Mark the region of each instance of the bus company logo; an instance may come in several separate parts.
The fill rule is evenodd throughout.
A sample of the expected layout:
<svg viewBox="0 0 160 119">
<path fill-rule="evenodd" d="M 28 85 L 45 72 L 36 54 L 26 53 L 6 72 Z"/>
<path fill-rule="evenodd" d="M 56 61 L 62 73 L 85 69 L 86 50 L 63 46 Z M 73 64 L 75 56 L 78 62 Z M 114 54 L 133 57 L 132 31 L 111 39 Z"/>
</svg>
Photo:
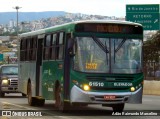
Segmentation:
<svg viewBox="0 0 160 119">
<path fill-rule="evenodd" d="M 11 111 L 6 110 L 1 112 L 3 113 L 0 115 L 1 116 L 6 116 L 4 117 L 9 116 L 42 116 L 42 112 L 41 112 L 37 111 L 39 112 L 35 111 L 26 111 L 28 110 L 22 111 L 17 111 L 19 110 L 15 111 Z"/>
<path fill-rule="evenodd" d="M 12 116 L 11 113 L 11 111 L 2 111 L 2 116 Z"/>
</svg>

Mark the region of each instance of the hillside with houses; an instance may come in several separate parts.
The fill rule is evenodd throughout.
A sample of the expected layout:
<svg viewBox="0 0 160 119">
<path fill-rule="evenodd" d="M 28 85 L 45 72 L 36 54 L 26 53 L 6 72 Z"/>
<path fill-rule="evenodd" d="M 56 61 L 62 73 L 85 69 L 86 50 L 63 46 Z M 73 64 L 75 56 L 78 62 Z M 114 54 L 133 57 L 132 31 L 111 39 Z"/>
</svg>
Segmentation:
<svg viewBox="0 0 160 119">
<path fill-rule="evenodd" d="M 19 21 L 21 22 L 18 22 L 18 33 L 21 34 L 21 33 L 33 31 L 41 29 L 46 28 L 57 25 L 59 25 L 70 22 L 82 20 L 126 20 L 123 18 L 118 18 L 114 16 L 110 16 L 92 15 L 83 14 L 79 13 L 75 14 L 63 12 L 57 12 L 57 14 L 55 14 L 55 11 L 53 16 L 53 12 L 45 12 L 45 14 L 43 13 L 36 13 L 36 18 L 34 15 L 35 13 L 31 14 L 31 13 L 27 15 L 26 13 L 22 13 L 19 14 Z M 15 19 L 14 18 L 17 16 L 12 16 L 17 14 L 13 13 L 10 13 L 13 18 L 13 19 L 10 19 L 8 23 L 5 22 L 5 23 L 0 22 L 0 53 L 3 54 L 5 53 L 6 54 L 4 57 L 5 60 L 9 60 L 5 57 L 9 57 L 7 56 L 10 55 L 17 57 L 17 50 L 19 42 L 19 41 L 17 38 L 17 24 Z M 33 16 L 38 20 L 33 20 Z M 24 16 L 27 17 L 28 18 L 24 20 Z M 0 14 L 2 17 L 1 13 Z M 26 14 L 26 16 L 24 15 Z M 7 52 L 9 53 L 6 53 Z"/>
<path fill-rule="evenodd" d="M 40 29 L 46 28 L 48 27 L 62 24 L 74 21 L 83 20 L 109 20 L 125 20 L 125 18 L 118 18 L 114 16 L 108 16 L 92 15 L 88 15 L 79 13 L 75 14 L 69 13 L 65 13 L 54 16 L 51 14 L 47 19 L 45 15 L 43 19 L 40 12 L 39 14 L 41 17 L 41 19 L 33 20 L 32 21 L 28 20 L 21 20 L 21 16 L 19 14 L 19 20 L 20 22 L 18 24 L 19 30 L 18 28 L 19 33 L 33 31 Z M 16 21 L 17 20 L 11 19 L 10 19 L 8 23 L 2 24 L 1 22 L 0 27 L 0 35 L 16 35 L 17 26 Z M 30 17 L 34 15 L 32 15 L 27 16 Z M 32 18 L 27 18 L 30 19 Z M 38 15 L 37 13 L 36 15 Z M 39 18 L 38 16 L 37 18 Z"/>
</svg>

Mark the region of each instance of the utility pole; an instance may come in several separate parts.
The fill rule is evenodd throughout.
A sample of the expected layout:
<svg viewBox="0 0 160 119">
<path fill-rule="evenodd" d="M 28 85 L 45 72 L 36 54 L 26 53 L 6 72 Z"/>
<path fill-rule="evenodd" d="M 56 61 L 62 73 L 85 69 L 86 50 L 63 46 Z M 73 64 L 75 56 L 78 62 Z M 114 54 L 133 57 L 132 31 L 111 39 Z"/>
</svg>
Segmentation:
<svg viewBox="0 0 160 119">
<path fill-rule="evenodd" d="M 18 29 L 19 29 L 18 26 L 18 10 L 23 7 L 16 6 L 14 7 L 12 8 L 15 9 L 16 9 L 17 13 L 17 28 L 16 26 L 17 37 L 18 39 L 18 32 L 19 34 Z"/>
<path fill-rule="evenodd" d="M 17 41 L 19 41 L 19 37 L 18 36 L 19 32 L 18 23 L 18 10 L 23 7 L 16 6 L 14 7 L 12 8 L 15 9 L 16 9 L 17 13 L 17 24 L 16 31 L 17 35 L 16 33 L 17 37 Z M 19 65 L 19 62 L 21 60 L 17 59 L 18 61 L 17 61 Z M 19 43 L 18 42 L 18 44 L 19 44 Z M 19 46 L 18 45 L 18 47 L 19 47 Z"/>
</svg>

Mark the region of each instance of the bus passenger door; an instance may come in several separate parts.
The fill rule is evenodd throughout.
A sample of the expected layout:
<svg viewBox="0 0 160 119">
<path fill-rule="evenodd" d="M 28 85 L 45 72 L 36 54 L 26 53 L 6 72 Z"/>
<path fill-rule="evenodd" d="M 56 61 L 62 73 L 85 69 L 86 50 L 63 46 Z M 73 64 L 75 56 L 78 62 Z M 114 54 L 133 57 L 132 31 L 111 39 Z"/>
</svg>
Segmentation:
<svg viewBox="0 0 160 119">
<path fill-rule="evenodd" d="M 40 95 L 41 89 L 41 85 L 40 87 L 41 83 L 41 73 L 42 59 L 42 54 L 43 44 L 42 46 L 43 42 L 43 36 L 38 36 L 39 38 L 38 37 L 37 50 L 37 54 L 36 69 L 36 96 L 40 96 L 41 94 Z"/>
<path fill-rule="evenodd" d="M 70 64 L 71 60 L 70 62 L 71 58 L 69 52 L 70 52 L 70 48 L 68 48 L 68 46 L 71 47 L 73 47 L 69 45 L 73 44 L 69 41 L 71 41 L 71 33 L 67 33 L 66 38 L 67 40 L 67 44 L 65 49 L 65 53 L 64 68 L 64 99 L 69 99 L 70 97 L 70 67 L 71 69 Z"/>
</svg>

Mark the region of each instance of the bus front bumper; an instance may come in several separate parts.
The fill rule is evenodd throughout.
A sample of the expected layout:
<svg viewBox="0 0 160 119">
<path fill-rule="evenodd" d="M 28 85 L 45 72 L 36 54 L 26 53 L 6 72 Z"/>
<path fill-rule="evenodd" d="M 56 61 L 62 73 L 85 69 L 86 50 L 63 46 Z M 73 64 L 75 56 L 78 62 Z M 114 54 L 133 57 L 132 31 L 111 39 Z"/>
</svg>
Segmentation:
<svg viewBox="0 0 160 119">
<path fill-rule="evenodd" d="M 115 104 L 126 103 L 130 103 L 141 104 L 142 102 L 142 95 L 143 89 L 142 87 L 137 90 L 134 92 L 117 92 L 113 93 L 105 92 L 89 92 L 85 91 L 74 85 L 72 89 L 71 90 L 71 94 L 70 99 L 71 103 L 79 103 L 96 104 Z M 109 100 L 107 100 L 103 97 L 108 95 L 109 96 L 115 96 L 115 99 Z"/>
</svg>

